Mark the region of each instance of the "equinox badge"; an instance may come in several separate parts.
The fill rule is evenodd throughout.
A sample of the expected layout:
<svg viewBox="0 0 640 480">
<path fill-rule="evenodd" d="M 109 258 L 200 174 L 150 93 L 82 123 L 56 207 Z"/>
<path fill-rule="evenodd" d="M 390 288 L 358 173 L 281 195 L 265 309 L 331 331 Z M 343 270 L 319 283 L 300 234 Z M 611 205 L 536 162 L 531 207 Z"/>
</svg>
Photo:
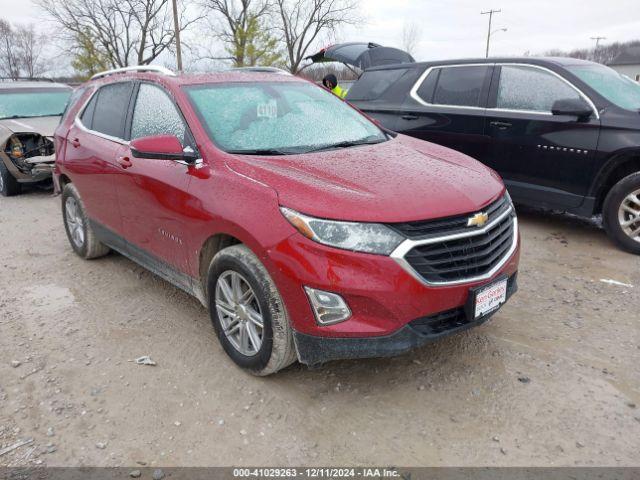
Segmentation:
<svg viewBox="0 0 640 480">
<path fill-rule="evenodd" d="M 467 219 L 467 226 L 470 227 L 474 226 L 481 227 L 485 225 L 489 219 L 489 215 L 487 213 L 481 212 Z"/>
</svg>

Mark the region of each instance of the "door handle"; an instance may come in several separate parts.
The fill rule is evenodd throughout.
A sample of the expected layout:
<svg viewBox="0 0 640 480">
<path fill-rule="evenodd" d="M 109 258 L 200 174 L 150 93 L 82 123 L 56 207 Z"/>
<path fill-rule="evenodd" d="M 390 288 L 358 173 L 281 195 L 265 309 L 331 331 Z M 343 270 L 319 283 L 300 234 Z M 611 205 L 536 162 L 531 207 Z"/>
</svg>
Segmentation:
<svg viewBox="0 0 640 480">
<path fill-rule="evenodd" d="M 407 115 L 402 115 L 402 117 L 401 118 L 405 120 L 416 120 L 420 118 L 416 115 L 410 114 L 405 114 Z"/>
<path fill-rule="evenodd" d="M 511 127 L 513 123 L 498 121 L 492 121 L 491 123 L 490 121 L 490 126 L 496 127 L 501 130 L 505 130 Z"/>
<path fill-rule="evenodd" d="M 123 156 L 118 158 L 117 159 L 117 163 L 124 169 L 126 169 L 132 166 L 133 165 L 129 157 Z"/>
<path fill-rule="evenodd" d="M 77 148 L 81 146 L 81 144 L 78 138 L 73 138 L 70 143 L 75 148 Z"/>
</svg>

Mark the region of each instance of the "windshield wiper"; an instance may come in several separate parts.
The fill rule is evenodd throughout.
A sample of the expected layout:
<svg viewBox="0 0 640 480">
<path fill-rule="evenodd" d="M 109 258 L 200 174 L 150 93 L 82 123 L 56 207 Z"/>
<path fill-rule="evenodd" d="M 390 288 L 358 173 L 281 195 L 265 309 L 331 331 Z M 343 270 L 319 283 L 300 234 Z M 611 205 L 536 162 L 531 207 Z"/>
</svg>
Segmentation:
<svg viewBox="0 0 640 480">
<path fill-rule="evenodd" d="M 346 148 L 363 145 L 369 145 L 381 143 L 387 140 L 378 138 L 377 136 L 374 140 L 369 137 L 360 140 L 350 141 L 345 141 L 313 148 L 305 151 L 307 153 L 329 150 L 333 149 Z"/>
<path fill-rule="evenodd" d="M 289 155 L 295 153 L 295 152 L 283 150 L 273 149 L 242 149 L 238 150 L 227 150 L 227 153 L 246 155 L 262 155 L 266 156 L 273 155 Z"/>
</svg>

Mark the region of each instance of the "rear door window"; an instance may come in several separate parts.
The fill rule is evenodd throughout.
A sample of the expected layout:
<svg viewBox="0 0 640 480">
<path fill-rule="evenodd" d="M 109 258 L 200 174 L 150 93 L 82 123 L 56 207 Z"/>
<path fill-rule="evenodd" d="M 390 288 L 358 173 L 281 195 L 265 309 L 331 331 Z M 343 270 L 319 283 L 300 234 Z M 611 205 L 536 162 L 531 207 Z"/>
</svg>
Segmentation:
<svg viewBox="0 0 640 480">
<path fill-rule="evenodd" d="M 362 101 L 375 100 L 381 96 L 395 83 L 403 76 L 407 69 L 394 69 L 386 70 L 381 70 L 365 71 L 358 81 L 352 86 L 348 93 L 348 100 Z"/>
<path fill-rule="evenodd" d="M 474 66 L 466 66 L 444 67 L 441 69 L 435 90 L 432 103 L 440 105 L 462 106 L 473 107 L 480 107 L 482 103 L 481 97 L 487 77 L 489 65 L 476 65 Z"/>
<path fill-rule="evenodd" d="M 120 139 L 124 139 L 124 130 L 126 118 L 133 88 L 132 82 L 122 82 L 106 85 L 101 87 L 97 95 L 97 101 L 95 108 L 91 129 L 103 134 Z"/>
<path fill-rule="evenodd" d="M 552 106 L 556 100 L 565 99 L 580 99 L 580 94 L 566 82 L 548 71 L 539 68 L 526 66 L 504 65 L 501 70 L 496 103 L 498 109 L 516 110 L 542 112 L 551 112 Z"/>
</svg>

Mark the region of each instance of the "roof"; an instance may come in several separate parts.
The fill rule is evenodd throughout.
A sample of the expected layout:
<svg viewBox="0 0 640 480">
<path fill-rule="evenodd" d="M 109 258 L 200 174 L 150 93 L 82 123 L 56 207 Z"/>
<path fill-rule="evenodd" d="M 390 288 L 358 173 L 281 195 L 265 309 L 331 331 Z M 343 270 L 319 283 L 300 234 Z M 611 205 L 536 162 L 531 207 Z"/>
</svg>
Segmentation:
<svg viewBox="0 0 640 480">
<path fill-rule="evenodd" d="M 593 62 L 569 57 L 492 57 L 488 58 L 467 58 L 418 62 L 414 64 L 398 64 L 391 66 L 374 67 L 368 70 L 373 70 L 389 68 L 411 68 L 412 66 L 423 67 L 445 65 L 472 64 L 514 63 L 524 63 L 538 65 L 542 66 L 552 64 L 560 66 L 581 65 L 586 65 L 593 64 Z"/>
<path fill-rule="evenodd" d="M 640 46 L 635 46 L 626 48 L 623 52 L 616 56 L 608 65 L 616 66 L 625 65 L 640 65 Z"/>
<path fill-rule="evenodd" d="M 19 80 L 15 81 L 11 80 L 4 80 L 0 82 L 0 90 L 7 89 L 12 89 L 10 90 L 26 88 L 31 89 L 36 89 L 40 88 L 45 89 L 54 89 L 58 88 L 63 89 L 71 89 L 71 87 L 64 84 L 46 81 L 26 80 Z"/>
</svg>

